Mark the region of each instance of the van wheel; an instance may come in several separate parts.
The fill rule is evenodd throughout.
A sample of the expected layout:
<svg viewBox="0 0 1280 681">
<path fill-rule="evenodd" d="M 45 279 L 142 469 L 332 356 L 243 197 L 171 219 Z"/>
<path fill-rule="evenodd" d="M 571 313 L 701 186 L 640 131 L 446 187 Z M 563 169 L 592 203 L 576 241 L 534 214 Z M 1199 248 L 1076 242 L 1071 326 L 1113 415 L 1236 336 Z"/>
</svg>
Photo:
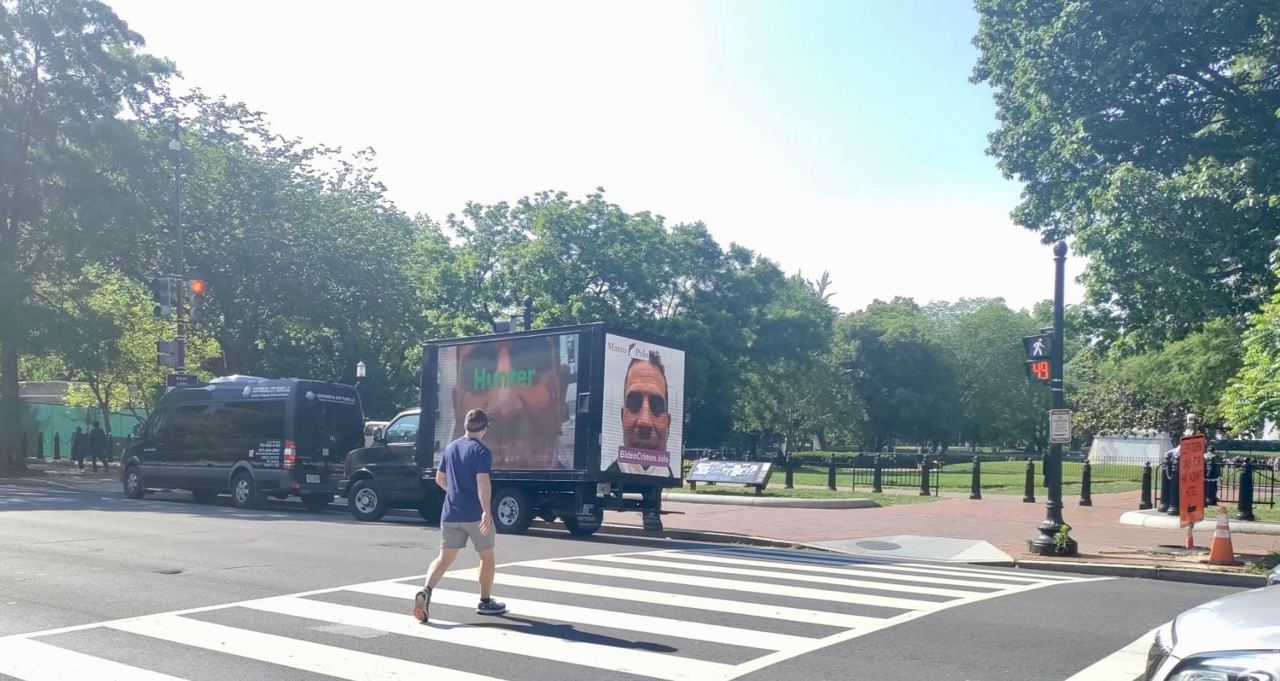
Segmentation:
<svg viewBox="0 0 1280 681">
<path fill-rule="evenodd" d="M 243 471 L 236 474 L 232 480 L 232 500 L 235 507 L 243 509 L 253 509 L 261 505 L 261 496 L 251 476 Z"/>
<path fill-rule="evenodd" d="M 333 500 L 333 495 L 302 495 L 302 503 L 307 510 L 313 512 L 321 512 L 325 511 Z"/>
<path fill-rule="evenodd" d="M 528 530 L 533 518 L 532 508 L 526 496 L 521 490 L 514 488 L 503 488 L 494 497 L 494 512 L 496 528 L 499 533 L 510 534 L 522 534 Z"/>
<path fill-rule="evenodd" d="M 193 491 L 193 497 L 196 502 L 204 504 L 215 503 L 218 494 L 213 490 L 205 489 L 197 489 Z"/>
<path fill-rule="evenodd" d="M 348 497 L 348 508 L 353 517 L 362 521 L 376 521 L 381 519 L 388 510 L 387 502 L 379 493 L 376 486 L 370 478 L 363 478 L 352 485 Z"/>
<path fill-rule="evenodd" d="M 598 511 L 596 515 L 598 519 L 591 522 L 583 522 L 579 520 L 578 516 L 572 513 L 561 516 L 566 529 L 571 535 L 579 537 L 589 537 L 595 534 L 602 526 L 603 513 Z"/>
<path fill-rule="evenodd" d="M 140 499 L 144 497 L 145 491 L 139 467 L 136 465 L 130 465 L 125 472 L 123 480 L 124 494 L 131 499 Z"/>
</svg>

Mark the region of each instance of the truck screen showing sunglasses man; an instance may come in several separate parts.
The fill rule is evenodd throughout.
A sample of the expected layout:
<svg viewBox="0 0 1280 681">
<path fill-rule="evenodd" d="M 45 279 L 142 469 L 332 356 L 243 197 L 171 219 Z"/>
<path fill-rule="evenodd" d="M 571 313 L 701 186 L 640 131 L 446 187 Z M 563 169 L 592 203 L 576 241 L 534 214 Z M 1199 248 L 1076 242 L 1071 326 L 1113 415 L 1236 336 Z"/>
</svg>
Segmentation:
<svg viewBox="0 0 1280 681">
<path fill-rule="evenodd" d="M 601 467 L 606 471 L 661 477 L 679 477 L 682 463 L 683 439 L 683 398 L 684 352 L 608 334 L 606 338 L 604 407 L 605 419 L 602 438 Z"/>
</svg>

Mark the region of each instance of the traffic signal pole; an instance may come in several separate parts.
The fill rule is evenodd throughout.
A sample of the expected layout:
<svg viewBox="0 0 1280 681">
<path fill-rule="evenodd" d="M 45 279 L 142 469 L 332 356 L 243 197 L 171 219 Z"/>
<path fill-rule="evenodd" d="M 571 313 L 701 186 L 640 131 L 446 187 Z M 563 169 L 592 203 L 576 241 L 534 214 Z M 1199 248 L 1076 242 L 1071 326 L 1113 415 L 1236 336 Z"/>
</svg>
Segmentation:
<svg viewBox="0 0 1280 681">
<path fill-rule="evenodd" d="M 186 372 L 185 353 L 184 300 L 186 296 L 187 278 L 185 263 L 184 242 L 181 207 L 181 162 L 180 121 L 175 119 L 172 139 L 169 148 L 173 156 L 174 190 L 174 223 L 177 251 L 177 271 L 181 288 L 176 303 L 176 311 L 177 333 L 175 338 L 177 354 L 176 371 L 181 374 Z"/>
<path fill-rule="evenodd" d="M 1059 443 L 1051 443 L 1050 450 L 1043 463 L 1048 486 L 1045 518 L 1038 527 L 1038 535 L 1030 541 L 1030 550 L 1037 555 L 1076 555 L 1078 551 L 1077 541 L 1067 536 L 1065 543 L 1060 547 L 1055 537 L 1064 523 L 1062 512 L 1062 468 L 1063 446 Z M 1065 408 L 1063 370 L 1065 350 L 1064 343 L 1064 294 L 1065 264 L 1067 249 L 1065 242 L 1059 241 L 1054 246 L 1055 274 L 1053 318 L 1053 352 L 1051 356 L 1051 378 L 1050 385 L 1052 408 L 1057 410 Z"/>
</svg>

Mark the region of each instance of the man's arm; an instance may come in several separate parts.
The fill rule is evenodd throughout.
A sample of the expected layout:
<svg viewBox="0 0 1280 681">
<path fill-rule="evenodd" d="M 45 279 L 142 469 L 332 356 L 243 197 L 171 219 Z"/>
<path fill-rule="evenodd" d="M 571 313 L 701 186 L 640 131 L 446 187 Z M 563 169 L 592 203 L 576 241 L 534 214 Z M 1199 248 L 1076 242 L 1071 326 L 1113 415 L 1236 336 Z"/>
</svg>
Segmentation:
<svg viewBox="0 0 1280 681">
<path fill-rule="evenodd" d="M 435 476 L 435 482 L 441 490 L 447 490 L 447 476 L 445 472 L 441 469 L 437 469 Z"/>
<path fill-rule="evenodd" d="M 476 480 L 477 492 L 482 510 L 482 516 L 480 530 L 482 534 L 488 534 L 491 530 L 491 516 L 490 509 L 492 492 L 491 491 L 491 478 L 488 472 L 477 473 Z"/>
</svg>

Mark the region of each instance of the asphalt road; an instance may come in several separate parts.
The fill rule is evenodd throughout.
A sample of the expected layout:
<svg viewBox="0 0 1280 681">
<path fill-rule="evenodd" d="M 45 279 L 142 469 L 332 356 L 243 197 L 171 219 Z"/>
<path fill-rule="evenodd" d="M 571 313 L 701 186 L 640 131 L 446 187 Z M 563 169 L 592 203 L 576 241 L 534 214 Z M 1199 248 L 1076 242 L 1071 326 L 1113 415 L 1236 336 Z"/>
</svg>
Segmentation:
<svg viewBox="0 0 1280 681">
<path fill-rule="evenodd" d="M 494 594 L 512 607 L 507 617 L 475 615 L 474 559 L 466 553 L 437 594 L 432 623 L 420 626 L 408 613 L 439 533 L 410 514 L 371 524 L 354 522 L 339 505 L 321 515 L 306 513 L 297 502 L 273 502 L 264 510 L 245 512 L 220 504 L 198 504 L 182 493 L 127 501 L 113 484 L 23 485 L 0 482 L 0 679 L 399 679 L 403 678 L 610 679 L 1066 679 L 1112 654 L 1187 607 L 1233 592 L 1226 588 L 955 565 L 875 562 L 826 554 L 683 542 L 601 538 L 578 540 L 554 531 L 499 537 L 499 583 Z M 1077 681 L 1123 678 L 1124 664 L 1104 662 Z"/>
</svg>

